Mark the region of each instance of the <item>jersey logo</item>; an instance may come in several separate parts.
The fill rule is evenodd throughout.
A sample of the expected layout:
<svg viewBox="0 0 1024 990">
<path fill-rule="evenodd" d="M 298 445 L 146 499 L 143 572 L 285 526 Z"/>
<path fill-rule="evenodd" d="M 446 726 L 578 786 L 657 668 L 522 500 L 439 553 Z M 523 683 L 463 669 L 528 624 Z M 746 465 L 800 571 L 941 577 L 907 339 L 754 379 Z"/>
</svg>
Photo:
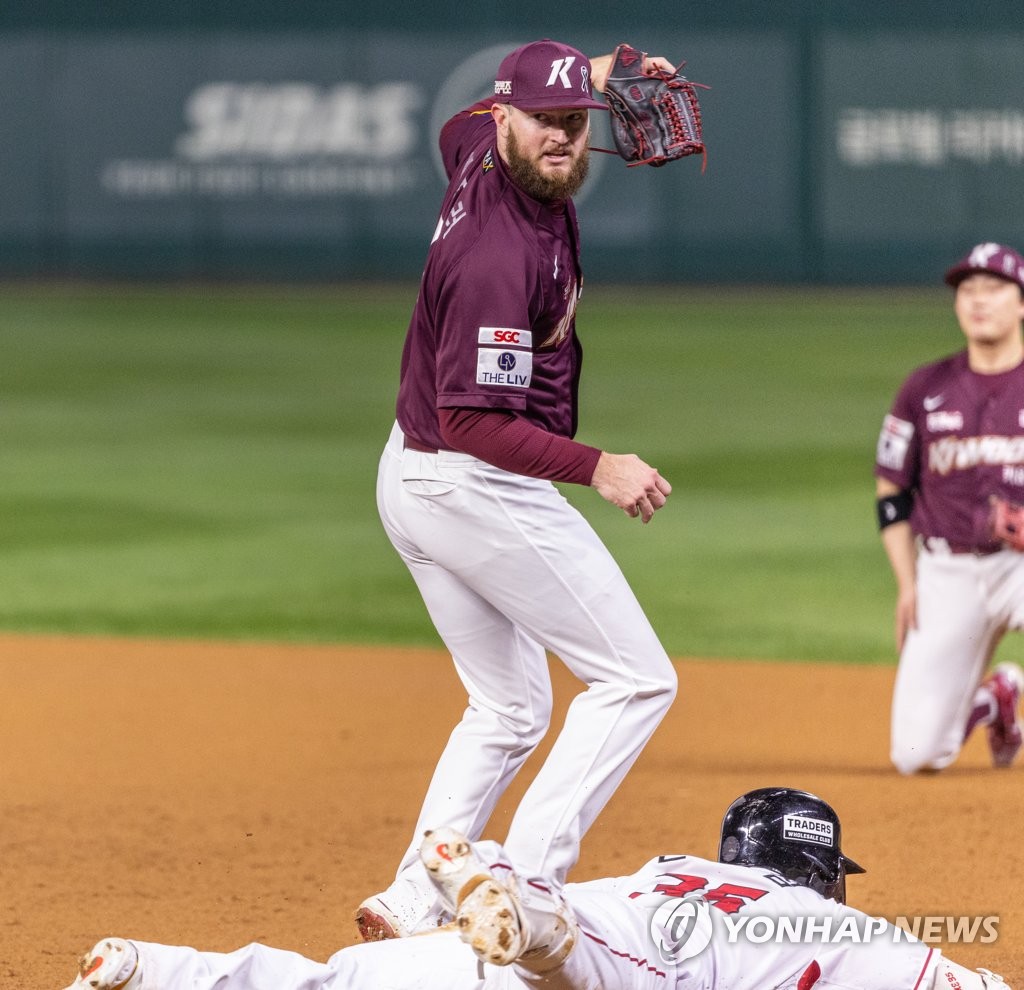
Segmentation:
<svg viewBox="0 0 1024 990">
<path fill-rule="evenodd" d="M 923 406 L 926 412 L 931 412 L 939 408 L 942 404 L 944 400 L 944 396 L 941 394 L 934 396 L 926 396 L 923 400 Z"/>
<path fill-rule="evenodd" d="M 477 368 L 476 383 L 482 385 L 519 388 L 528 388 L 531 382 L 533 355 L 531 351 L 514 351 L 480 346 L 477 353 Z"/>
<path fill-rule="evenodd" d="M 957 411 L 938 411 L 927 414 L 926 421 L 927 429 L 931 432 L 949 432 L 962 429 L 964 424 L 963 415 Z"/>
<path fill-rule="evenodd" d="M 575 280 L 571 280 L 566 285 L 565 294 L 567 306 L 565 313 L 551 333 L 540 346 L 545 347 L 551 347 L 559 345 L 569 336 L 573 323 L 578 297 Z"/>
<path fill-rule="evenodd" d="M 955 470 L 967 470 L 981 465 L 1000 466 L 1024 464 L 1024 436 L 989 436 L 959 438 L 952 435 L 928 445 L 928 467 L 932 472 L 946 476 Z"/>
<path fill-rule="evenodd" d="M 882 467 L 897 470 L 902 470 L 914 432 L 914 425 L 888 413 L 883 422 L 883 426 L 878 442 L 876 454 L 877 463 Z"/>
<path fill-rule="evenodd" d="M 514 328 L 478 327 L 478 343 L 484 344 L 530 348 L 532 344 L 532 331 Z"/>
</svg>

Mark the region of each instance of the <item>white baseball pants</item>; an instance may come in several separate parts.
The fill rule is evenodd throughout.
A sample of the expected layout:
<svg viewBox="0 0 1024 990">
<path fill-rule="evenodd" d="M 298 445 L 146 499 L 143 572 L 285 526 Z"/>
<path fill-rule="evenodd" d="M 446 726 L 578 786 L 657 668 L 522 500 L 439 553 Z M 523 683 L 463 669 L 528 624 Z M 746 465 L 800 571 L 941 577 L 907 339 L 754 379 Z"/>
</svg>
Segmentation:
<svg viewBox="0 0 1024 990">
<path fill-rule="evenodd" d="M 621 903 L 614 919 L 628 924 L 630 931 L 622 933 L 599 924 L 590 937 L 582 934 L 564 967 L 539 977 L 517 965 L 499 967 L 483 964 L 452 930 L 346 947 L 322 964 L 291 951 L 253 943 L 229 953 L 206 952 L 185 946 L 175 946 L 131 940 L 141 954 L 142 990 L 534 990 L 600 990 L 617 986 L 626 990 L 663 990 L 674 985 L 663 970 L 641 964 L 650 947 L 645 917 Z M 596 907 L 605 911 L 612 899 L 606 895 Z"/>
<path fill-rule="evenodd" d="M 484 967 L 453 930 L 426 935 L 357 945 L 338 951 L 325 963 L 316 962 L 297 953 L 254 943 L 229 953 L 204 952 L 185 946 L 171 946 L 132 940 L 139 951 L 143 990 L 481 990 L 485 985 Z M 500 970 L 488 966 L 487 990 L 498 990 L 523 986 L 515 981 L 512 967 Z"/>
<path fill-rule="evenodd" d="M 253 943 L 230 953 L 205 952 L 186 946 L 175 946 L 131 940 L 139 951 L 143 990 L 532 990 L 537 987 L 546 990 L 664 990 L 674 985 L 672 968 L 656 957 L 650 931 L 650 911 L 638 909 L 627 893 L 612 889 L 595 889 L 593 884 L 571 885 L 556 894 L 536 893 L 547 889 L 546 880 L 525 881 L 509 872 L 507 854 L 495 843 L 488 842 L 477 845 L 501 882 L 515 887 L 534 924 L 543 929 L 546 913 L 562 912 L 562 905 L 569 902 L 580 926 L 568 958 L 557 966 L 534 956 L 531 967 L 518 963 L 502 968 L 482 963 L 451 926 L 415 936 L 354 945 L 340 950 L 322 964 L 294 952 Z"/>
<path fill-rule="evenodd" d="M 666 990 L 685 985 L 715 986 L 716 976 L 726 985 L 794 987 L 809 961 L 817 954 L 826 975 L 814 989 L 840 986 L 870 988 L 925 988 L 929 990 L 1007 990 L 1006 985 L 945 959 L 939 951 L 883 938 L 864 945 L 848 940 L 825 947 L 785 943 L 774 946 L 740 939 L 735 945 L 722 944 L 678 965 L 661 959 L 652 939 L 650 913 L 638 910 L 622 892 L 570 887 L 566 892 L 580 925 L 575 946 L 563 965 L 545 973 L 532 973 L 522 962 L 501 968 L 481 963 L 451 927 L 427 934 L 344 947 L 322 964 L 294 952 L 253 943 L 229 953 L 206 952 L 191 948 L 131 940 L 138 950 L 142 977 L 140 990 L 542 990 Z"/>
<path fill-rule="evenodd" d="M 441 755 L 400 870 L 419 868 L 418 849 L 424 830 L 449 824 L 473 839 L 479 838 L 501 794 L 548 729 L 553 699 L 545 650 L 555 654 L 588 687 L 573 700 L 554 746 L 514 814 L 504 846 L 522 871 L 562 882 L 577 859 L 580 839 L 605 805 L 670 706 L 677 687 L 675 670 L 614 559 L 589 525 L 550 482 L 516 475 L 459 452 L 430 454 L 403 449 L 403 435 L 396 424 L 380 461 L 377 494 L 379 511 L 387 534 L 412 573 L 435 627 L 452 656 L 469 704 Z"/>
<path fill-rule="evenodd" d="M 917 558 L 917 628 L 909 631 L 901 654 L 892 701 L 891 760 L 900 773 L 908 774 L 923 769 L 941 769 L 951 764 L 959 754 L 976 690 L 1005 631 L 1024 627 L 1024 555 L 1007 549 L 985 557 L 920 548 Z"/>
</svg>

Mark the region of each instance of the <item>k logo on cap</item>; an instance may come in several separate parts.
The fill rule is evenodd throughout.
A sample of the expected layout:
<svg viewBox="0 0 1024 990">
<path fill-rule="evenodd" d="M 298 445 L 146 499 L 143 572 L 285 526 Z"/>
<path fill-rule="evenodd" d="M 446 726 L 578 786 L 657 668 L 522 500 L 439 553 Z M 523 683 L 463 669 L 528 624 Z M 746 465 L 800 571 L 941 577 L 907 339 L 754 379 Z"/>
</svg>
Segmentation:
<svg viewBox="0 0 1024 990">
<path fill-rule="evenodd" d="M 1013 248 L 992 242 L 986 242 L 977 245 L 960 261 L 946 272 L 944 281 L 955 287 L 965 278 L 972 274 L 980 273 L 992 275 L 1016 283 L 1024 291 L 1024 258 Z"/>
<path fill-rule="evenodd" d="M 497 100 L 524 110 L 558 109 L 567 108 L 607 109 L 606 105 L 592 97 L 589 59 L 575 48 L 549 39 L 545 39 L 522 46 L 511 53 L 502 61 L 495 80 L 494 93 Z"/>
</svg>

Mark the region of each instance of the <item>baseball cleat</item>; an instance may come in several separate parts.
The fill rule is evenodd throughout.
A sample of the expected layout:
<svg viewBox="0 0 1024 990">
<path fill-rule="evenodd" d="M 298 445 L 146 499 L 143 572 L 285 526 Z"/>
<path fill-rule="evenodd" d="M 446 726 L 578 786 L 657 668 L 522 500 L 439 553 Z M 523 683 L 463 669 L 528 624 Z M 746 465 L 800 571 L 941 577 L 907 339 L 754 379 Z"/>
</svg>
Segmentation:
<svg viewBox="0 0 1024 990">
<path fill-rule="evenodd" d="M 461 939 L 468 944 L 482 961 L 499 966 L 506 966 L 518 960 L 526 947 L 522 921 L 514 898 L 509 890 L 492 877 L 485 877 L 472 887 L 463 899 L 456 913 L 456 926 Z"/>
<path fill-rule="evenodd" d="M 1015 663 L 1005 662 L 997 665 L 985 681 L 995 697 L 997 709 L 995 717 L 988 727 L 988 739 L 994 767 L 1005 768 L 1013 764 L 1021 748 L 1024 737 L 1021 720 L 1018 713 L 1021 697 L 1024 692 L 1024 671 Z"/>
<path fill-rule="evenodd" d="M 435 928 L 445 920 L 441 914 L 436 892 L 425 880 L 419 883 L 403 875 L 393 883 L 387 890 L 366 899 L 359 905 L 355 917 L 356 924 L 363 941 L 376 941 L 405 937 Z"/>
<path fill-rule="evenodd" d="M 396 914 L 390 910 L 381 898 L 386 895 L 375 895 L 363 901 L 356 911 L 355 919 L 360 936 L 365 943 L 403 937 L 411 933 L 404 930 Z"/>
<path fill-rule="evenodd" d="M 518 958 L 524 947 L 522 924 L 516 902 L 511 892 L 494 878 L 474 852 L 470 843 L 462 834 L 451 828 L 442 828 L 426 832 L 420 851 L 421 861 L 438 890 L 445 905 L 455 915 L 455 924 L 461 939 L 469 945 L 480 959 L 494 965 L 507 966 Z"/>
<path fill-rule="evenodd" d="M 81 957 L 79 976 L 66 990 L 138 990 L 142 977 L 137 948 L 132 943 L 120 938 L 108 938 L 100 941 L 88 952 Z"/>
<path fill-rule="evenodd" d="M 487 869 L 474 853 L 468 839 L 457 830 L 445 827 L 425 832 L 420 849 L 420 859 L 448 911 L 455 911 L 462 900 L 463 888 L 472 881 L 489 877 Z"/>
</svg>

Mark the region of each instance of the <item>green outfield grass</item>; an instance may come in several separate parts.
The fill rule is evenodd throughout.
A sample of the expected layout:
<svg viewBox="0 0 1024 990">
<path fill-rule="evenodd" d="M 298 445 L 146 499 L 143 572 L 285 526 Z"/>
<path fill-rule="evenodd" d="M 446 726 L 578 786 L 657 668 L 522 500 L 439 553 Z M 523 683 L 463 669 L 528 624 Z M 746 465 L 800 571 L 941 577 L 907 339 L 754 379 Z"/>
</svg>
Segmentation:
<svg viewBox="0 0 1024 990">
<path fill-rule="evenodd" d="M 379 528 L 374 501 L 376 459 L 390 427 L 401 345 L 415 286 L 170 288 L 17 286 L 0 288 L 3 485 L 0 502 L 0 629 L 31 631 L 389 643 L 438 643 L 413 585 Z M 891 661 L 892 584 L 875 526 L 872 469 L 876 433 L 895 389 L 909 368 L 960 346 L 947 291 L 588 288 L 577 317 L 586 348 L 580 439 L 618 452 L 637 451 L 675 485 L 670 505 L 644 528 L 586 489 L 565 490 L 613 549 L 672 655 Z"/>
</svg>

